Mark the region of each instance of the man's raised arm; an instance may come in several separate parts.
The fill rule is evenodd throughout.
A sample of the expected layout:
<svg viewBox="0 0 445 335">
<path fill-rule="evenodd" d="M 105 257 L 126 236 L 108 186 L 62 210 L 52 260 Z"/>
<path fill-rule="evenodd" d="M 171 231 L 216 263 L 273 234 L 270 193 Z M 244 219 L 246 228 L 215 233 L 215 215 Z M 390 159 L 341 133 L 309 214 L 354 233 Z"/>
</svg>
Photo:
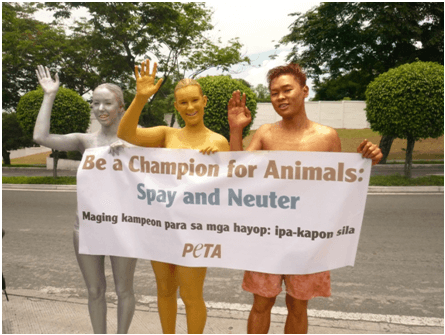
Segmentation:
<svg viewBox="0 0 445 335">
<path fill-rule="evenodd" d="M 232 93 L 232 97 L 229 101 L 228 106 L 228 118 L 230 129 L 230 151 L 243 151 L 243 147 L 242 138 L 243 129 L 251 122 L 251 114 L 249 110 L 246 106 L 246 96 L 244 93 L 241 100 L 239 90 Z"/>
</svg>

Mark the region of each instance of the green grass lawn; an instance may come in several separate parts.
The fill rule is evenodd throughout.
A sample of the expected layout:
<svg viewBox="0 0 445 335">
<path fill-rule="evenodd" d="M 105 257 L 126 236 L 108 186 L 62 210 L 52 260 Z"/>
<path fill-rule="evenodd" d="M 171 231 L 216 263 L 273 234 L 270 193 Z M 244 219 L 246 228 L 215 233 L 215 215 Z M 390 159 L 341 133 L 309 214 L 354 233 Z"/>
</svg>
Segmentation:
<svg viewBox="0 0 445 335">
<path fill-rule="evenodd" d="M 55 178 L 46 176 L 36 176 L 32 177 L 22 176 L 15 176 L 11 177 L 2 177 L 2 183 L 5 184 L 43 184 L 66 185 L 76 185 L 76 177 L 72 176 L 67 176 L 59 177 Z"/>
<path fill-rule="evenodd" d="M 370 129 L 336 129 L 340 138 L 342 147 L 342 152 L 355 152 L 359 144 L 365 139 L 367 139 L 373 143 L 379 145 L 381 137 L 377 132 L 374 132 Z M 413 152 L 413 160 L 444 160 L 444 135 L 436 139 L 431 139 L 420 140 L 416 142 Z M 405 160 L 405 151 L 407 144 L 407 140 L 395 139 L 392 145 L 390 153 L 388 156 L 388 160 Z M 255 132 L 256 131 L 251 131 L 247 137 L 243 139 L 243 144 L 245 148 L 248 146 Z"/>
<path fill-rule="evenodd" d="M 437 139 L 429 139 L 417 141 L 414 148 L 413 157 L 414 163 L 425 164 L 443 164 L 444 154 L 444 135 Z M 376 144 L 380 142 L 381 135 L 369 129 L 337 129 L 342 145 L 342 152 L 356 152 L 356 149 L 363 139 L 367 139 Z M 394 176 L 373 176 L 370 181 L 370 185 L 381 186 L 398 186 L 421 185 L 444 185 L 444 178 L 440 176 L 432 176 L 408 179 L 398 175 Z M 40 184 L 67 184 L 72 185 L 76 184 L 75 177 L 60 177 L 56 179 L 52 177 L 3 177 L 3 183 Z M 12 164 L 10 167 L 44 167 L 46 163 L 46 158 L 50 153 L 48 152 L 11 160 Z M 393 143 L 388 160 L 404 160 L 405 156 L 406 140 L 396 139 Z M 250 143 L 255 131 L 251 131 L 250 135 L 246 137 L 243 141 L 245 147 Z M 400 165 L 404 162 L 396 162 Z"/>
<path fill-rule="evenodd" d="M 370 181 L 370 186 L 444 186 L 444 176 L 428 176 L 408 179 L 400 175 L 392 175 L 390 176 L 371 176 Z M 68 176 L 55 178 L 51 177 L 25 177 L 21 176 L 19 177 L 2 177 L 3 184 L 41 184 L 76 185 L 76 177 L 72 176 Z"/>
</svg>

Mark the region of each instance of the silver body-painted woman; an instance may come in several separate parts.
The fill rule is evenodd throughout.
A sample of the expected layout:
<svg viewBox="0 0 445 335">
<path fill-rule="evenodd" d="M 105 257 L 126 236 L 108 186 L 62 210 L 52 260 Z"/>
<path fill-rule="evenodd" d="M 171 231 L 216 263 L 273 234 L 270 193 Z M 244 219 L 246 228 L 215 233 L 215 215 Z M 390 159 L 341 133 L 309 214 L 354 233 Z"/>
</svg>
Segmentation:
<svg viewBox="0 0 445 335">
<path fill-rule="evenodd" d="M 122 90 L 115 84 L 103 84 L 94 89 L 91 107 L 93 112 L 102 127 L 96 133 L 73 133 L 64 135 L 50 134 L 50 120 L 52 107 L 59 87 L 59 79 L 56 73 L 54 81 L 51 77 L 48 68 L 38 65 L 37 74 L 39 82 L 44 92 L 44 98 L 36 122 L 34 130 L 34 141 L 41 145 L 60 151 L 78 151 L 82 153 L 87 149 L 104 146 L 111 146 L 112 151 L 118 150 L 124 143 L 116 137 L 119 123 L 125 111 L 123 96 Z M 90 317 L 94 333 L 106 333 L 106 281 L 104 267 L 105 256 L 79 254 L 79 223 L 77 217 L 74 232 L 74 247 L 77 260 L 88 290 L 88 305 Z M 137 259 L 120 257 L 110 256 L 118 303 L 117 317 L 118 333 L 127 333 L 134 314 L 135 302 L 133 287 L 134 273 Z"/>
</svg>

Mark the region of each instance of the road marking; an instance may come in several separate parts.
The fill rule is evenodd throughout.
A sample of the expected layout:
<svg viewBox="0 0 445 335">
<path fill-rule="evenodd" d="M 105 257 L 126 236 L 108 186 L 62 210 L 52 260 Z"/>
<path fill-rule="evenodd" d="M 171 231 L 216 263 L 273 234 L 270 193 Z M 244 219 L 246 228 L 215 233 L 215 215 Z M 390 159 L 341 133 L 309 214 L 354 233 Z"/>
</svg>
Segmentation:
<svg viewBox="0 0 445 335">
<path fill-rule="evenodd" d="M 367 195 L 444 195 L 444 193 L 440 192 L 413 192 L 409 193 L 367 193 Z"/>
<path fill-rule="evenodd" d="M 366 313 L 352 313 L 335 311 L 308 309 L 308 316 L 316 318 L 330 319 L 351 321 L 374 322 L 412 326 L 444 327 L 444 318 L 422 317 L 395 315 L 376 314 Z M 252 305 L 248 304 L 218 302 L 206 301 L 207 308 L 217 310 L 224 310 L 235 311 L 250 312 Z M 80 291 L 86 294 L 86 289 L 61 288 L 53 287 L 45 287 L 39 291 L 46 294 L 73 294 Z M 147 296 L 141 295 L 137 301 L 138 303 L 147 304 L 157 304 L 157 296 Z M 283 307 L 272 307 L 272 314 L 279 315 L 287 315 L 287 308 Z M 118 299 L 115 292 L 106 292 L 106 298 L 114 300 Z M 183 301 L 179 298 L 177 302 L 179 307 L 185 308 Z"/>
<path fill-rule="evenodd" d="M 352 313 L 322 310 L 308 309 L 308 316 L 310 317 L 341 320 L 356 321 L 379 322 L 394 324 L 417 326 L 421 326 L 444 327 L 444 318 L 421 317 L 393 315 L 362 313 Z M 252 305 L 244 304 L 238 304 L 215 302 L 206 302 L 207 308 L 242 311 L 250 311 Z M 272 307 L 272 314 L 283 315 L 287 315 L 287 308 L 283 307 Z M 178 305 L 183 303 L 178 298 Z"/>
<path fill-rule="evenodd" d="M 40 192 L 68 192 L 75 193 L 77 192 L 76 189 L 71 190 L 65 189 L 6 189 L 4 188 L 1 190 L 6 191 L 24 191 L 31 192 L 29 191 Z"/>
</svg>

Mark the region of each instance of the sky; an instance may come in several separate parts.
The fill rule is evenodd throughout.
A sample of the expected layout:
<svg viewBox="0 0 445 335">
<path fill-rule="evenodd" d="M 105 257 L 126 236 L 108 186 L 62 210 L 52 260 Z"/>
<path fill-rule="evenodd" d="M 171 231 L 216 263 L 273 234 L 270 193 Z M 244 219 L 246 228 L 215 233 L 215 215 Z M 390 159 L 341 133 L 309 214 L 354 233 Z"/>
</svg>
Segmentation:
<svg viewBox="0 0 445 335">
<path fill-rule="evenodd" d="M 289 27 L 294 21 L 294 17 L 289 16 L 290 13 L 299 12 L 303 13 L 320 4 L 319 2 L 308 1 L 304 2 L 275 0 L 266 2 L 262 1 L 213 1 L 206 1 L 206 6 L 214 11 L 212 17 L 213 30 L 207 35 L 215 42 L 220 38 L 224 47 L 230 39 L 237 37 L 243 46 L 242 55 L 251 58 L 251 65 L 242 66 L 238 65 L 232 67 L 230 73 L 233 78 L 242 78 L 255 87 L 259 84 L 267 86 L 266 75 L 269 69 L 286 63 L 285 58 L 293 45 L 282 46 L 275 50 L 275 46 L 279 40 L 290 32 Z M 44 10 L 36 15 L 37 19 L 47 22 L 52 20 Z M 202 76 L 209 75 L 218 75 L 223 73 L 212 69 L 201 74 Z M 315 93 L 312 89 L 312 82 L 308 78 L 309 98 L 313 97 Z M 81 11 L 76 11 L 73 16 L 78 18 L 86 14 Z M 268 57 L 273 54 L 278 55 L 274 61 Z"/>
<path fill-rule="evenodd" d="M 225 42 L 231 38 L 238 37 L 243 46 L 242 53 L 250 58 L 253 66 L 240 67 L 239 65 L 232 67 L 232 77 L 244 79 L 254 86 L 261 84 L 267 86 L 266 73 L 272 68 L 286 63 L 285 59 L 293 45 L 282 46 L 275 50 L 275 46 L 279 40 L 290 32 L 289 26 L 295 21 L 295 17 L 288 16 L 290 13 L 299 12 L 304 13 L 320 4 L 320 2 L 280 1 L 239 1 L 235 3 L 231 1 L 209 1 L 205 3 L 207 7 L 214 9 L 212 20 L 214 27 L 214 33 Z M 315 96 L 308 79 L 308 85 L 310 89 L 310 97 Z M 203 72 L 203 75 L 210 74 L 218 74 L 213 70 Z M 274 61 L 268 57 L 276 53 L 277 57 Z"/>
</svg>

